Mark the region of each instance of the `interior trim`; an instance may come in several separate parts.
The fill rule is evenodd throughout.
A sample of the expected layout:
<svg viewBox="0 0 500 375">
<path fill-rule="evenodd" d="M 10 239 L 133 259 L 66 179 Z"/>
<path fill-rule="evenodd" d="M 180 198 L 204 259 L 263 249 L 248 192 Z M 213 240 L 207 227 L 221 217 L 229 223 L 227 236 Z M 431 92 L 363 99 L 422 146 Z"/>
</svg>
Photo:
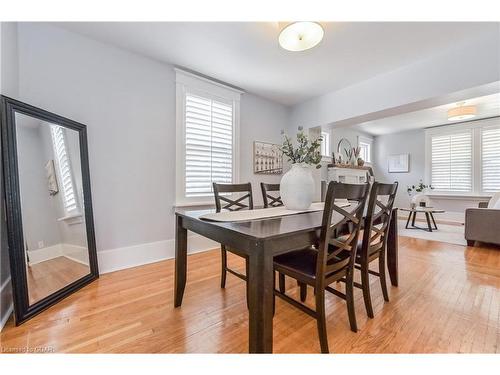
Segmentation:
<svg viewBox="0 0 500 375">
<path fill-rule="evenodd" d="M 153 242 L 118 248 L 110 249 L 97 252 L 100 273 L 103 274 L 152 263 L 175 258 L 175 239 L 169 239 L 160 241 Z M 188 254 L 191 254 L 215 249 L 220 247 L 220 244 L 200 235 L 193 234 L 188 236 Z"/>
<path fill-rule="evenodd" d="M 1 332 L 3 328 L 7 322 L 13 312 L 14 307 L 12 297 L 11 295 L 10 298 L 7 298 L 10 302 L 5 314 L 2 316 L 0 316 L 0 330 Z M 11 277 L 9 274 L 9 276 L 0 287 L 0 302 L 3 298 L 3 293 L 9 283 L 11 283 Z"/>
</svg>

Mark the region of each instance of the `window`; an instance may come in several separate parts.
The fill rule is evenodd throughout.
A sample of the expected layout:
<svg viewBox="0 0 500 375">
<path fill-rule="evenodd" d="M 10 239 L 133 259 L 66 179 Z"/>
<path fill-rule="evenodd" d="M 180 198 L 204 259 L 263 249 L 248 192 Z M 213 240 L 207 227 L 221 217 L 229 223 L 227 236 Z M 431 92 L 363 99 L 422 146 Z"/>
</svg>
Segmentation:
<svg viewBox="0 0 500 375">
<path fill-rule="evenodd" d="M 232 105 L 195 95 L 186 94 L 185 105 L 185 197 L 212 196 L 213 192 L 212 187 L 212 182 L 225 183 L 231 183 L 233 179 L 233 110 Z"/>
<path fill-rule="evenodd" d="M 472 131 L 467 131 L 462 133 L 432 136 L 431 141 L 431 185 L 438 191 L 461 192 L 472 192 Z"/>
<path fill-rule="evenodd" d="M 65 213 L 69 214 L 77 212 L 78 207 L 75 188 L 70 160 L 68 154 L 64 130 L 62 127 L 55 125 L 50 125 L 51 134 L 58 172 L 59 178 L 59 188 L 62 194 L 62 202 Z"/>
<path fill-rule="evenodd" d="M 176 69 L 176 86 L 177 114 L 176 139 L 176 206 L 213 203 L 213 182 L 224 183 L 233 183 L 238 182 L 239 151 L 238 146 L 239 116 L 239 103 L 241 92 L 229 87 L 178 69 Z"/>
<path fill-rule="evenodd" d="M 433 194 L 448 193 L 455 195 L 489 195 L 493 192 L 500 191 L 500 118 L 495 118 L 433 128 L 426 130 L 426 181 L 434 187 Z"/>
<path fill-rule="evenodd" d="M 481 188 L 483 192 L 493 192 L 500 191 L 500 126 L 493 128 L 483 129 L 481 136 L 481 162 L 482 168 L 481 172 L 482 180 L 482 186 Z"/>
<path fill-rule="evenodd" d="M 371 163 L 372 161 L 371 152 L 372 154 L 372 146 L 373 140 L 370 138 L 366 137 L 358 136 L 358 146 L 360 149 L 360 157 L 367 163 Z"/>
<path fill-rule="evenodd" d="M 328 132 L 321 132 L 322 141 L 321 144 L 321 155 L 324 156 L 330 157 L 330 133 Z"/>
</svg>

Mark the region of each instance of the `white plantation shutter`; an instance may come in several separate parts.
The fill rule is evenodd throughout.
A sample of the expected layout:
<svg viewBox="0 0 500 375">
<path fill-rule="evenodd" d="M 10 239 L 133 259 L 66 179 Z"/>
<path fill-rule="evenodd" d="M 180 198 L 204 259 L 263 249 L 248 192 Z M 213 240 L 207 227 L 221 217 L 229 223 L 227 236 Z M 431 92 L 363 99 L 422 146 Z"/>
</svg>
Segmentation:
<svg viewBox="0 0 500 375">
<path fill-rule="evenodd" d="M 431 136 L 431 184 L 436 191 L 445 191 L 461 193 L 472 191 L 472 131 L 459 132 L 461 133 Z"/>
<path fill-rule="evenodd" d="M 62 200 L 65 212 L 70 213 L 77 209 L 77 204 L 75 188 L 74 186 L 72 172 L 66 145 L 66 141 L 64 131 L 62 127 L 55 125 L 51 125 L 51 132 L 54 150 L 60 178 L 59 185 L 60 192 L 62 193 Z"/>
<path fill-rule="evenodd" d="M 212 182 L 229 183 L 233 182 L 233 105 L 197 95 L 187 93 L 185 99 L 185 197 L 212 196 Z"/>
<path fill-rule="evenodd" d="M 487 128 L 482 130 L 481 141 L 481 145 L 482 177 L 482 192 L 493 192 L 500 191 L 500 127 L 497 128 Z"/>
</svg>

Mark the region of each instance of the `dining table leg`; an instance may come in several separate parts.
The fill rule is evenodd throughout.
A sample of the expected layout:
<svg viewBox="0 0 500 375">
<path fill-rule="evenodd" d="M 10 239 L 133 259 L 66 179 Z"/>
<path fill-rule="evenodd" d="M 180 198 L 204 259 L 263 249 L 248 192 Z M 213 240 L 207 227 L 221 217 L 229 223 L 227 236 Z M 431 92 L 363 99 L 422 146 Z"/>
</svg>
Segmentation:
<svg viewBox="0 0 500 375">
<path fill-rule="evenodd" d="M 273 254 L 269 251 L 266 252 L 264 243 L 259 241 L 252 250 L 248 258 L 249 266 L 248 284 L 249 302 L 249 353 L 272 353 L 273 347 L 273 310 L 274 288 Z"/>
<path fill-rule="evenodd" d="M 177 216 L 176 219 L 175 253 L 175 262 L 174 301 L 174 306 L 177 307 L 181 306 L 186 283 L 187 263 L 187 229 L 183 227 L 182 220 L 182 216 Z"/>
<path fill-rule="evenodd" d="M 397 216 L 398 212 L 396 208 L 394 208 L 392 213 L 389 230 L 387 244 L 387 264 L 390 278 L 392 286 L 398 286 L 398 233 Z"/>
</svg>

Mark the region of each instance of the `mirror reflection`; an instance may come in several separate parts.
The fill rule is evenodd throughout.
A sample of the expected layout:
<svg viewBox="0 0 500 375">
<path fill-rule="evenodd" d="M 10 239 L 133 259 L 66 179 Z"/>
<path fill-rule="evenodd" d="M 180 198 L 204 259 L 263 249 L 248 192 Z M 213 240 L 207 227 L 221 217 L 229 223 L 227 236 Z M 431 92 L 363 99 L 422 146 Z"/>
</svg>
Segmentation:
<svg viewBox="0 0 500 375">
<path fill-rule="evenodd" d="M 84 209 L 80 155 L 79 135 L 77 131 L 16 112 L 15 120 L 17 139 L 17 150 L 22 222 L 29 300 L 30 305 L 90 273 Z"/>
</svg>

